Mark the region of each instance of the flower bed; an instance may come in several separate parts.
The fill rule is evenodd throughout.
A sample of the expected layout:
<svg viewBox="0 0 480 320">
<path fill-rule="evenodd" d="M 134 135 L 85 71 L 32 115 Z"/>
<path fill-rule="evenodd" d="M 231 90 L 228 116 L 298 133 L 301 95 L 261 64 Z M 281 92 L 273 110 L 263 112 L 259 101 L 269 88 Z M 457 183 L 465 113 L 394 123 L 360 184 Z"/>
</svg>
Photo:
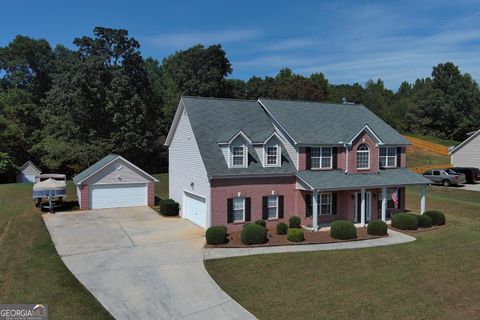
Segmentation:
<svg viewBox="0 0 480 320">
<path fill-rule="evenodd" d="M 369 235 L 367 232 L 367 228 L 357 228 L 357 235 L 356 239 L 350 240 L 339 240 L 335 239 L 330 236 L 330 231 L 324 231 L 314 232 L 303 229 L 305 241 L 299 242 L 289 242 L 286 235 L 278 235 L 274 228 L 270 228 L 267 233 L 268 240 L 265 244 L 253 245 L 244 245 L 241 241 L 241 231 L 232 232 L 227 235 L 228 241 L 226 244 L 216 245 L 206 245 L 206 247 L 238 248 L 241 247 L 266 247 L 270 246 L 293 245 L 300 245 L 315 244 L 330 243 L 352 241 L 358 241 L 370 239 L 381 238 L 382 236 Z"/>
</svg>

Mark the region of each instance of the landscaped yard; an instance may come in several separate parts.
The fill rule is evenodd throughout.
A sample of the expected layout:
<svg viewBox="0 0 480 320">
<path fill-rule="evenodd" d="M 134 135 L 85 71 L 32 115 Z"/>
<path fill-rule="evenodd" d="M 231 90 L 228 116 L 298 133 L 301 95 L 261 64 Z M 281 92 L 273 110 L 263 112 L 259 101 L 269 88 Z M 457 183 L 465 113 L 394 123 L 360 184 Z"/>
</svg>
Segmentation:
<svg viewBox="0 0 480 320">
<path fill-rule="evenodd" d="M 50 319 L 112 319 L 110 315 L 97 301 L 76 279 L 65 266 L 57 253 L 41 217 L 41 213 L 34 207 L 31 198 L 32 184 L 0 184 L 0 303 L 37 303 L 48 304 Z M 168 194 L 168 179 L 167 174 L 155 175 L 160 181 L 156 186 L 156 195 L 161 198 Z M 75 200 L 76 196 L 73 184 L 70 180 L 67 184 L 69 200 Z"/>
<path fill-rule="evenodd" d="M 450 164 L 450 157 L 438 154 L 423 150 L 414 146 L 408 146 L 406 155 L 407 161 L 407 165 L 409 168 L 422 167 L 436 165 L 440 167 Z"/>
<path fill-rule="evenodd" d="M 475 319 L 480 312 L 480 196 L 478 192 L 430 186 L 427 196 L 429 209 L 438 209 L 444 211 L 447 217 L 447 226 L 439 229 L 416 234 L 417 241 L 405 245 L 353 250 L 263 255 L 205 261 L 206 268 L 222 288 L 241 304 L 261 319 Z M 420 202 L 418 189 L 410 187 L 407 191 L 407 207 L 413 211 L 418 211 Z"/>
</svg>

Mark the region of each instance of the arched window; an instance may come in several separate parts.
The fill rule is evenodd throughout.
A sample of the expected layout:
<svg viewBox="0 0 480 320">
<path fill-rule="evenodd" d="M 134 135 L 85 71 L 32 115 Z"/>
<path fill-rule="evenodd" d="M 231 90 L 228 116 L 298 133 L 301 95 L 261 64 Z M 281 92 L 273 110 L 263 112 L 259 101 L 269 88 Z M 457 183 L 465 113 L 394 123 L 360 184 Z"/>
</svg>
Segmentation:
<svg viewBox="0 0 480 320">
<path fill-rule="evenodd" d="M 357 149 L 357 166 L 356 164 L 357 169 L 369 169 L 370 167 L 370 152 L 369 147 L 367 144 L 363 143 L 364 144 L 359 145 Z"/>
</svg>

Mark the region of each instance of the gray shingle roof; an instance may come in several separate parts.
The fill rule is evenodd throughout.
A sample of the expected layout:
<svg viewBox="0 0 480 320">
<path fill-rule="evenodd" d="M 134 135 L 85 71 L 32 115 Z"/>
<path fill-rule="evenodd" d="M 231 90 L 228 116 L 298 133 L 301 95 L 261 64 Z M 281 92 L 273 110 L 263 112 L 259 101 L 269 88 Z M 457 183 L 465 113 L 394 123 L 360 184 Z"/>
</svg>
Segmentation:
<svg viewBox="0 0 480 320">
<path fill-rule="evenodd" d="M 81 172 L 73 178 L 73 182 L 76 184 L 81 181 L 83 180 L 104 166 L 118 157 L 118 155 L 114 154 L 109 154 L 94 164 L 83 171 Z"/>
<path fill-rule="evenodd" d="M 377 173 L 349 174 L 345 174 L 342 170 L 322 171 L 300 171 L 295 175 L 315 189 L 325 190 L 344 189 L 355 189 L 363 187 L 376 187 L 402 185 L 422 185 L 431 184 L 431 181 L 418 174 L 412 172 L 405 168 L 393 169 L 381 170 Z"/>
<path fill-rule="evenodd" d="M 249 100 L 220 99 L 210 98 L 187 97 L 183 96 L 182 100 L 185 107 L 208 175 L 213 176 L 271 175 L 289 174 L 293 175 L 295 171 L 295 166 L 284 150 L 282 154 L 282 167 L 263 167 L 254 149 L 249 146 L 249 168 L 239 168 L 229 169 L 218 142 L 229 140 L 240 130 L 253 142 L 263 142 L 274 132 L 274 128 L 269 118 L 257 101 Z"/>
<path fill-rule="evenodd" d="M 313 102 L 304 102 L 266 99 L 261 98 L 260 101 L 279 123 L 284 127 L 297 143 L 302 144 L 337 144 L 341 141 L 348 142 L 367 124 L 385 144 L 407 145 L 410 143 L 396 131 L 363 105 L 351 104 L 336 104 Z"/>
</svg>

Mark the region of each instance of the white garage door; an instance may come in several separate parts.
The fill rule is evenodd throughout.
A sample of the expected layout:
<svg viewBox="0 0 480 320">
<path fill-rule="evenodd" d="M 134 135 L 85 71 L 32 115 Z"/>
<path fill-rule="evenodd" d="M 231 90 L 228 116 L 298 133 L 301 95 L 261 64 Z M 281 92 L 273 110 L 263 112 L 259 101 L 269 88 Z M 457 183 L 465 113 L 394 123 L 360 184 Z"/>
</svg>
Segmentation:
<svg viewBox="0 0 480 320">
<path fill-rule="evenodd" d="M 183 200 L 184 206 L 183 213 L 185 218 L 206 229 L 206 202 L 205 198 L 185 192 L 184 195 L 184 202 Z"/>
<path fill-rule="evenodd" d="M 126 207 L 143 206 L 147 206 L 147 186 L 144 182 L 140 184 L 123 184 L 101 185 L 90 185 L 90 194 L 89 196 L 91 209 L 112 208 Z"/>
<path fill-rule="evenodd" d="M 35 175 L 26 174 L 22 174 L 21 181 L 22 182 L 35 182 Z"/>
</svg>

